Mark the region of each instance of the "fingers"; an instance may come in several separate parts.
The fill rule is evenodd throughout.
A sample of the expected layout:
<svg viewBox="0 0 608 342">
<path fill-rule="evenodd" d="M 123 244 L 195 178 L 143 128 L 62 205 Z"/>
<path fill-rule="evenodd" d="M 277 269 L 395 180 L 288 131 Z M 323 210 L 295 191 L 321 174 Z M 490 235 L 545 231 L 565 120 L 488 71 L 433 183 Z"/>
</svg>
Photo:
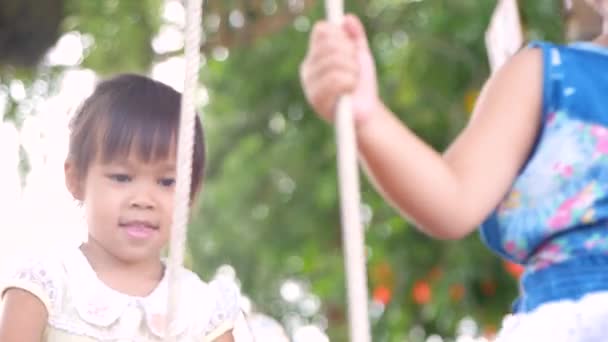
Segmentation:
<svg viewBox="0 0 608 342">
<path fill-rule="evenodd" d="M 354 42 L 357 48 L 363 48 L 368 49 L 368 41 L 364 26 L 363 25 L 359 18 L 351 14 L 345 15 L 345 17 L 342 25 L 345 31 Z"/>
<path fill-rule="evenodd" d="M 309 49 L 309 57 L 314 60 L 322 56 L 330 54 L 341 54 L 345 57 L 354 57 L 356 54 L 356 47 L 353 43 L 354 41 L 342 27 L 326 22 L 318 22 L 314 27 L 311 34 Z"/>
<path fill-rule="evenodd" d="M 343 94 L 352 92 L 355 88 L 358 80 L 359 68 L 356 45 L 353 39 L 343 27 L 325 22 L 318 22 L 312 30 L 309 49 L 300 69 L 300 76 L 306 96 L 314 109 L 323 117 L 329 120 L 333 119 L 333 110 L 338 97 Z"/>
<path fill-rule="evenodd" d="M 344 94 L 351 93 L 355 87 L 357 80 L 355 75 L 347 73 L 336 73 L 334 72 L 317 80 L 314 86 L 310 88 L 306 95 L 309 101 L 320 115 L 327 120 L 332 121 L 335 113 L 335 107 L 339 97 Z"/>
<path fill-rule="evenodd" d="M 334 74 L 344 74 L 349 75 L 355 78 L 358 78 L 359 67 L 355 56 L 349 56 L 347 59 L 338 52 L 316 57 L 312 57 L 309 66 L 305 71 L 303 77 L 306 82 L 314 82 L 315 79 L 321 80 L 325 78 L 329 78 L 334 77 Z"/>
</svg>

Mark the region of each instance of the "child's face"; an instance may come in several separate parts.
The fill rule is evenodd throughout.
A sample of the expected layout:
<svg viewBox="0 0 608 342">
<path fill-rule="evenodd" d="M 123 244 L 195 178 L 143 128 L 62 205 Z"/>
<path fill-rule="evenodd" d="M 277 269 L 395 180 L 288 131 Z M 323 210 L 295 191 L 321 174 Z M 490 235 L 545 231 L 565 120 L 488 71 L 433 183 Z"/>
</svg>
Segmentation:
<svg viewBox="0 0 608 342">
<path fill-rule="evenodd" d="M 83 184 L 83 202 L 86 212 L 89 231 L 89 238 L 122 261 L 131 262 L 144 261 L 149 258 L 158 258 L 169 237 L 172 220 L 176 155 L 172 154 L 165 160 L 144 162 L 132 152 L 125 160 L 117 160 L 107 163 L 97 160 L 91 164 Z"/>
</svg>

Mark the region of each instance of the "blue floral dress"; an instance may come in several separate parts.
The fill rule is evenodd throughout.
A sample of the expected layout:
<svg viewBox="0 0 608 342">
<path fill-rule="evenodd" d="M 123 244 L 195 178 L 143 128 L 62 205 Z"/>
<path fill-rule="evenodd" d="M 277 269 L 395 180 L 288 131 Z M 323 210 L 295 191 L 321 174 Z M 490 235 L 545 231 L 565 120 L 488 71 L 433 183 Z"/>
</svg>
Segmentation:
<svg viewBox="0 0 608 342">
<path fill-rule="evenodd" d="M 546 304 L 562 301 L 579 301 L 587 295 L 608 290 L 608 48 L 588 43 L 577 43 L 566 46 L 534 41 L 531 46 L 542 50 L 544 60 L 542 122 L 536 143 L 529 158 L 503 200 L 481 227 L 482 238 L 491 249 L 505 258 L 526 266 L 520 285 L 520 297 L 513 308 L 516 313 L 529 313 Z"/>
</svg>

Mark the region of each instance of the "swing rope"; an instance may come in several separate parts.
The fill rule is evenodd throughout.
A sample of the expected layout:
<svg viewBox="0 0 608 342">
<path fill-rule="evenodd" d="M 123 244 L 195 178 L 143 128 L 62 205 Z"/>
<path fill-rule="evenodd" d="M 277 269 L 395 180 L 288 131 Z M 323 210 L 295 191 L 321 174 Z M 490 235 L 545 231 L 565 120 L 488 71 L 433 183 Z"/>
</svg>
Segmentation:
<svg viewBox="0 0 608 342">
<path fill-rule="evenodd" d="M 171 323 L 176 314 L 179 301 L 179 294 L 178 271 L 183 263 L 186 245 L 187 229 L 191 199 L 191 179 L 195 124 L 196 120 L 195 97 L 198 81 L 200 62 L 200 48 L 202 29 L 202 0 L 186 0 L 186 18 L 184 40 L 185 68 L 184 87 L 181 104 L 180 120 L 177 145 L 177 160 L 176 183 L 173 220 L 169 245 L 168 272 L 168 285 L 169 291 L 165 336 L 165 341 L 171 341 Z"/>
<path fill-rule="evenodd" d="M 354 342 L 370 342 L 371 338 L 368 310 L 368 297 L 364 231 L 362 225 L 360 199 L 357 151 L 353 118 L 350 97 L 345 95 L 339 99 L 336 110 L 336 118 L 335 122 L 336 130 L 339 187 L 341 202 L 341 213 L 344 259 L 347 278 L 348 308 L 350 340 Z M 325 0 L 326 10 L 329 21 L 334 24 L 340 24 L 343 18 L 344 12 L 343 0 Z"/>
</svg>

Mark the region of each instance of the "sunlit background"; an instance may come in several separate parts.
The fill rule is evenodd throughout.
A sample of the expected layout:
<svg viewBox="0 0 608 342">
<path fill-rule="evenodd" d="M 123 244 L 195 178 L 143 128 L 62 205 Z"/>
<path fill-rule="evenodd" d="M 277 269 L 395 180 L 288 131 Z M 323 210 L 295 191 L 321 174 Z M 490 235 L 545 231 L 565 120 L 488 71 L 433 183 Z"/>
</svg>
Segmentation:
<svg viewBox="0 0 608 342">
<path fill-rule="evenodd" d="M 346 311 L 335 175 L 335 149 L 332 129 L 317 120 L 303 100 L 297 72 L 313 22 L 324 15 L 321 0 L 261 0 L 253 7 L 242 1 L 235 10 L 221 1 L 207 2 L 200 88 L 197 97 L 209 138 L 210 163 L 201 204 L 191 230 L 188 263 L 205 277 L 226 276 L 243 286 L 242 306 L 260 342 L 321 342 L 346 340 Z M 0 72 L 0 281 L 25 255 L 78 244 L 86 238 L 82 211 L 64 187 L 63 164 L 66 156 L 69 118 L 101 76 L 116 72 L 113 62 L 123 71 L 144 68 L 154 78 L 181 90 L 183 86 L 183 43 L 184 9 L 180 0 L 117 1 L 59 0 L 68 4 L 62 34 L 35 69 L 33 81 L 23 79 L 17 71 Z M 369 306 L 375 341 L 445 342 L 485 341 L 492 337 L 515 294 L 520 269 L 491 255 L 475 236 L 457 244 L 429 240 L 398 215 L 363 181 L 363 217 L 366 225 L 370 297 Z M 495 1 L 371 0 L 347 2 L 365 21 L 378 65 L 383 97 L 412 129 L 440 150 L 466 122 L 482 83 L 490 73 L 483 38 Z M 564 24 L 561 1 L 521 2 L 527 39 L 559 39 L 588 36 L 598 28 L 572 14 Z M 142 12 L 161 5 L 160 15 Z M 573 14 L 583 1 L 573 0 Z"/>
</svg>

